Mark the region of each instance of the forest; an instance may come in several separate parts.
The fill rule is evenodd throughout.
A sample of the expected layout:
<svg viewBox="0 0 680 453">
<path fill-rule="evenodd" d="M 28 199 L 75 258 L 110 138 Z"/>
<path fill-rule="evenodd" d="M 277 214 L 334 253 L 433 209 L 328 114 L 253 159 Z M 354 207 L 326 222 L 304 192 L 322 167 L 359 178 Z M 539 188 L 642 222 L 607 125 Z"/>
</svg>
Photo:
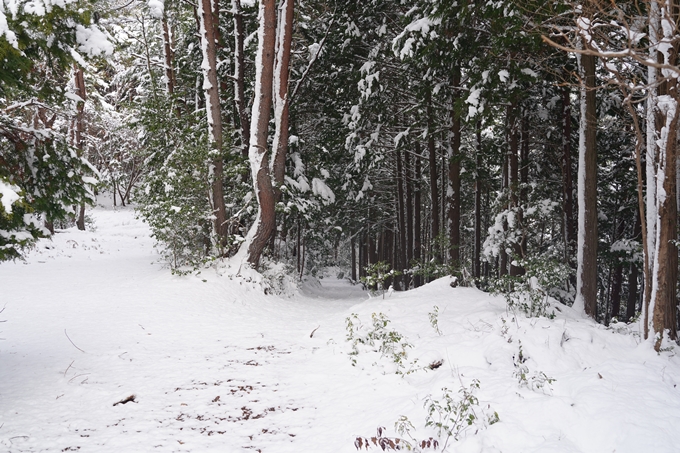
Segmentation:
<svg viewBox="0 0 680 453">
<path fill-rule="evenodd" d="M 167 264 L 175 274 L 186 275 L 226 259 L 259 269 L 280 265 L 288 275 L 314 275 L 330 264 L 346 269 L 346 277 L 375 289 L 412 290 L 443 276 L 454 276 L 454 284 L 504 295 L 510 304 L 533 316 L 547 315 L 547 295 L 604 324 L 640 320 L 658 352 L 668 340 L 678 340 L 678 189 L 680 3 L 676 0 L 579 1 L 487 0 L 0 0 L 0 261 L 20 259 L 37 240 L 73 225 L 84 231 L 96 193 L 112 193 L 114 205 L 132 205 L 149 226 Z"/>
</svg>

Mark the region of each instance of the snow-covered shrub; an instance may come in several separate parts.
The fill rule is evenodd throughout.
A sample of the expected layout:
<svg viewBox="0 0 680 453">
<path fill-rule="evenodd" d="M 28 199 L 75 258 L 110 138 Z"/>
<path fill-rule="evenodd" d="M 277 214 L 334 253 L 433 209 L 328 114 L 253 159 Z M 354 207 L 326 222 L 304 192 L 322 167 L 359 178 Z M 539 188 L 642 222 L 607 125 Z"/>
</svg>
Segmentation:
<svg viewBox="0 0 680 453">
<path fill-rule="evenodd" d="M 69 145 L 65 136 L 46 128 L 38 133 L 26 133 L 15 143 L 0 138 L 0 261 L 21 257 L 22 250 L 35 242 L 38 238 L 48 236 L 49 232 L 44 226 L 45 221 L 57 221 L 76 217 L 73 207 L 82 203 L 92 204 L 94 200 L 93 189 L 97 181 L 94 177 L 96 173 L 87 160 L 78 156 L 76 149 Z"/>
<path fill-rule="evenodd" d="M 168 106 L 166 116 L 160 116 L 153 104 L 149 104 L 138 126 L 142 132 L 142 143 L 149 154 L 146 159 L 147 173 L 134 195 L 139 212 L 151 228 L 153 237 L 160 243 L 163 255 L 175 273 L 182 267 L 197 268 L 217 256 L 221 256 L 236 248 L 241 241 L 240 215 L 246 211 L 234 203 L 227 206 L 238 212 L 229 219 L 229 236 L 219 241 L 214 232 L 214 218 L 211 186 L 213 180 L 212 161 L 221 152 L 225 161 L 224 179 L 230 181 L 239 181 L 243 168 L 242 156 L 221 150 L 210 150 L 201 117 L 204 112 L 192 113 L 193 120 L 187 123 L 187 119 L 177 120 Z M 226 195 L 229 199 L 243 200 L 242 186 L 235 182 L 232 192 Z M 225 186 L 225 192 L 231 188 Z"/>
<path fill-rule="evenodd" d="M 383 261 L 368 265 L 365 269 L 366 275 L 367 276 L 361 277 L 361 282 L 370 290 L 375 293 L 381 291 L 383 299 L 388 285 L 387 283 L 389 280 L 401 275 L 401 273 L 390 268 L 390 264 L 384 261 Z"/>
<path fill-rule="evenodd" d="M 550 310 L 550 298 L 559 296 L 560 288 L 567 279 L 570 271 L 568 266 L 555 260 L 539 258 L 519 259 L 515 260 L 516 265 L 524 269 L 524 274 L 515 276 L 505 275 L 492 282 L 491 288 L 493 293 L 503 295 L 506 299 L 509 308 L 519 310 L 532 317 L 545 316 L 551 317 L 555 315 Z"/>
</svg>

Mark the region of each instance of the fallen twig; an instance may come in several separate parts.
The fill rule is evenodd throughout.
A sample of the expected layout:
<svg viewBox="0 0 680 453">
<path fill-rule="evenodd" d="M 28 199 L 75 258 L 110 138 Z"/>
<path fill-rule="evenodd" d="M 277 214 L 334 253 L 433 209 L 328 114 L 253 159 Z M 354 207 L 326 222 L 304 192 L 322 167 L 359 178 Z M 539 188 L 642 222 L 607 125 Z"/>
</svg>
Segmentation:
<svg viewBox="0 0 680 453">
<path fill-rule="evenodd" d="M 66 331 L 66 329 L 64 329 L 64 332 L 66 336 L 73 346 L 77 349 L 84 353 L 86 352 L 80 348 L 74 344 L 75 343 L 71 340 Z"/>
<path fill-rule="evenodd" d="M 67 372 L 71 367 L 75 360 L 73 360 L 67 368 L 64 373 L 64 377 L 66 376 Z"/>
<path fill-rule="evenodd" d="M 82 376 L 86 376 L 90 374 L 91 373 L 84 373 L 76 375 L 75 376 L 71 378 L 68 382 L 70 383 L 71 382 L 75 379 Z"/>
<path fill-rule="evenodd" d="M 312 338 L 314 334 L 320 327 L 320 325 L 312 331 L 310 335 L 310 338 Z"/>
</svg>

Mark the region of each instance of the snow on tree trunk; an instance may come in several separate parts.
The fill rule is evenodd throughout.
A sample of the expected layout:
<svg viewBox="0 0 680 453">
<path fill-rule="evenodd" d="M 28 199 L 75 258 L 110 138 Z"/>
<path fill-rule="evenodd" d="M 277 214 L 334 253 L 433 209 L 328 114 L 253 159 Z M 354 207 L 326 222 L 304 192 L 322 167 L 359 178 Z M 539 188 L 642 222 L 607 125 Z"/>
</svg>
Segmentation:
<svg viewBox="0 0 680 453">
<path fill-rule="evenodd" d="M 203 89 L 205 93 L 205 100 L 211 152 L 215 156 L 210 166 L 212 179 L 212 206 L 214 214 L 214 231 L 222 239 L 226 234 L 226 210 L 224 200 L 223 177 L 223 161 L 221 155 L 223 140 L 222 122 L 216 69 L 217 63 L 217 55 L 216 30 L 218 26 L 213 15 L 211 0 L 199 0 L 198 5 L 198 14 L 200 26 L 200 36 L 203 59 L 201 66 L 203 74 Z"/>
<path fill-rule="evenodd" d="M 253 180 L 254 192 L 258 201 L 258 213 L 237 256 L 239 259 L 245 252 L 247 262 L 255 268 L 259 265 L 261 254 L 275 226 L 275 202 L 272 182 L 270 176 L 267 142 L 272 96 L 274 57 L 276 30 L 276 9 L 274 0 L 260 0 L 258 16 L 259 25 L 258 34 L 258 48 L 255 60 L 256 68 L 255 91 L 251 119 L 249 158 Z"/>
<path fill-rule="evenodd" d="M 577 191 L 578 203 L 577 274 L 576 294 L 574 305 L 574 309 L 585 312 L 588 316 L 595 318 L 597 314 L 597 193 L 596 117 L 595 72 L 595 57 L 591 55 L 580 55 L 579 60 L 579 65 L 584 82 L 580 88 L 579 156 Z"/>
<path fill-rule="evenodd" d="M 171 31 L 168 22 L 167 12 L 164 10 L 161 22 L 162 22 L 163 38 L 163 51 L 165 66 L 165 77 L 166 92 L 171 95 L 174 93 L 175 83 L 175 77 L 173 67 L 174 52 L 173 52 Z"/>
<path fill-rule="evenodd" d="M 652 292 L 653 288 L 653 269 L 655 260 L 657 219 L 656 202 L 656 164 L 658 153 L 656 147 L 656 119 L 657 97 L 656 83 L 657 79 L 657 69 L 649 65 L 647 69 L 648 74 L 647 81 L 648 88 L 646 119 L 646 197 L 645 201 L 646 207 L 645 219 L 646 227 L 646 250 L 644 274 L 644 297 L 643 306 L 644 338 L 648 337 L 652 321 L 649 315 L 653 310 Z M 659 24 L 659 9 L 656 1 L 650 1 L 649 22 L 650 60 L 657 61 L 657 52 Z"/>
<path fill-rule="evenodd" d="M 656 157 L 655 202 L 656 228 L 650 305 L 646 315 L 651 317 L 651 322 L 655 335 L 654 347 L 659 352 L 665 333 L 673 340 L 677 337 L 676 313 L 677 309 L 676 295 L 678 256 L 677 246 L 676 159 L 676 151 L 678 132 L 678 74 L 677 69 L 673 69 L 677 63 L 677 48 L 672 44 L 678 40 L 677 31 L 678 13 L 675 8 L 669 8 L 664 4 L 656 10 L 650 14 L 650 31 L 656 28 L 656 45 L 651 48 L 655 51 L 659 62 L 667 66 L 654 74 L 655 78 L 661 75 L 652 89 L 658 90 L 652 114 L 656 115 L 657 125 L 654 153 Z M 658 11 L 658 16 L 652 15 Z"/>
</svg>

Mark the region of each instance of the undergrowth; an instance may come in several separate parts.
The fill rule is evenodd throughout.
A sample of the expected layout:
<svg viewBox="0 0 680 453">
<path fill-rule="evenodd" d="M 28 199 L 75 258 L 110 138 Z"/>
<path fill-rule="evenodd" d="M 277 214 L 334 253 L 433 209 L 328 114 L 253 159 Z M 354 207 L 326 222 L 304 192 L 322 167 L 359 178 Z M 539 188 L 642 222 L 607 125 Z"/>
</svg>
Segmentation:
<svg viewBox="0 0 680 453">
<path fill-rule="evenodd" d="M 365 327 L 362 323 L 357 314 L 353 313 L 346 320 L 347 340 L 351 345 L 350 357 L 353 365 L 356 366 L 361 344 L 370 347 L 381 354 L 381 358 L 387 358 L 397 366 L 396 373 L 401 375 L 413 372 L 416 361 L 408 363 L 408 349 L 413 348 L 413 346 L 402 334 L 395 330 L 388 328 L 390 321 L 384 313 L 373 313 L 371 317 L 371 327 Z"/>
</svg>

